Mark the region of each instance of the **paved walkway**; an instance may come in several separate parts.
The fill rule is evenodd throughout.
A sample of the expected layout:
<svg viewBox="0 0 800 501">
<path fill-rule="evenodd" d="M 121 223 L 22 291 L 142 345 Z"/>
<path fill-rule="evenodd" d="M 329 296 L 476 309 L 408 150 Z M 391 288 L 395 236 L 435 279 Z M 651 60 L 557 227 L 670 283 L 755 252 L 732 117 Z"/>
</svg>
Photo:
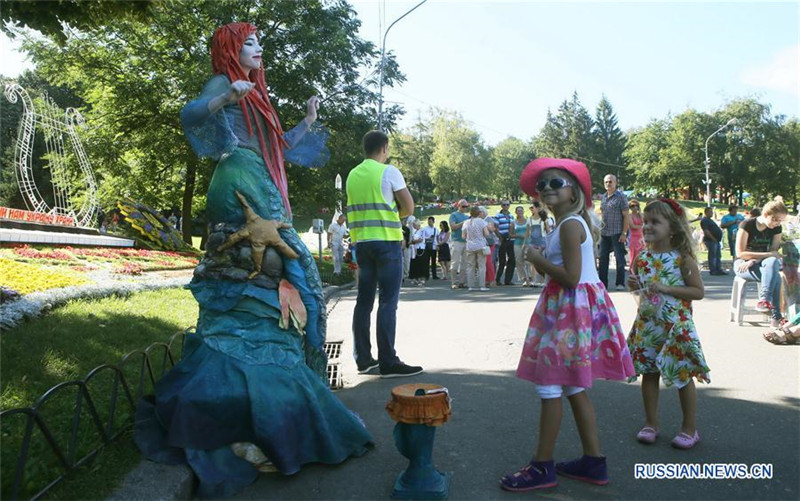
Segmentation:
<svg viewBox="0 0 800 501">
<path fill-rule="evenodd" d="M 728 321 L 728 303 L 732 277 L 712 277 L 703 271 L 707 298 L 695 304 L 695 319 L 711 371 L 712 384 L 699 386 L 699 430 L 703 440 L 693 451 L 671 449 L 668 442 L 680 427 L 680 411 L 676 389 L 662 389 L 660 416 L 663 435 L 654 446 L 639 445 L 633 437 L 644 421 L 638 384 L 598 381 L 590 394 L 596 408 L 602 447 L 609 460 L 610 485 L 598 487 L 562 478 L 558 487 L 538 493 L 512 494 L 499 490 L 498 478 L 529 461 L 535 446 L 540 404 L 530 383 L 513 378 L 526 327 L 540 290 L 506 286 L 484 293 L 449 290 L 449 282 L 440 281 L 424 288 L 403 288 L 398 313 L 397 350 L 404 362 L 423 365 L 427 373 L 411 378 L 383 380 L 375 376 L 357 376 L 354 361 L 346 356 L 343 365 L 345 387 L 337 395 L 365 421 L 374 438 L 375 450 L 337 466 L 310 465 L 294 476 L 264 475 L 235 499 L 388 499 L 396 476 L 408 463 L 395 449 L 392 434 L 394 424 L 383 409 L 395 385 L 411 382 L 438 383 L 451 389 L 453 419 L 437 430 L 433 460 L 439 470 L 453 472 L 450 499 L 529 498 L 539 496 L 557 499 L 796 499 L 800 498 L 800 347 L 773 346 L 760 338 L 767 324 L 738 326 Z M 633 475 L 635 463 L 765 463 L 773 466 L 772 480 L 636 480 Z M 344 353 L 352 353 L 350 330 L 355 294 L 352 290 L 342 297 L 329 318 L 329 339 L 344 339 Z M 556 452 L 556 460 L 570 459 L 581 454 L 580 442 L 567 404 Z M 611 293 L 626 331 L 635 317 L 634 297 L 624 291 Z"/>
</svg>

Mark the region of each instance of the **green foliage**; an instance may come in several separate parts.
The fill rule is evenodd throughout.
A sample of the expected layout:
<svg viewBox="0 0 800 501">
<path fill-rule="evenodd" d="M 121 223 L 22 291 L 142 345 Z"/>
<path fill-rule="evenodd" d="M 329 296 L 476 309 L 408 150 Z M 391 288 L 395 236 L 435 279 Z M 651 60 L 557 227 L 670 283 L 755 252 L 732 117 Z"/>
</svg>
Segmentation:
<svg viewBox="0 0 800 501">
<path fill-rule="evenodd" d="M 577 92 L 574 92 L 571 100 L 564 100 L 559 107 L 558 112 L 555 116 L 548 110 L 546 123 L 538 137 L 534 139 L 534 146 L 538 155 L 543 157 L 572 158 L 583 161 L 589 169 L 596 189 L 602 188 L 602 178 L 608 168 L 592 162 L 595 147 L 594 120 L 580 102 Z"/>
<path fill-rule="evenodd" d="M 687 193 L 691 198 L 703 198 L 705 194 L 705 146 L 707 141 L 710 163 L 710 175 L 713 199 L 743 204 L 745 191 L 753 196 L 748 205 L 760 205 L 779 194 L 796 204 L 800 190 L 800 136 L 796 119 L 787 122 L 784 116 L 772 117 L 769 106 L 750 99 L 731 101 L 722 109 L 711 114 L 688 110 L 674 117 L 653 121 L 645 127 L 629 133 L 627 146 L 624 155 L 636 177 L 636 190 L 654 189 L 665 194 Z M 715 134 L 717 130 L 734 117 L 737 125 Z"/>
<path fill-rule="evenodd" d="M 458 113 L 438 110 L 432 121 L 433 151 L 430 167 L 431 176 L 438 194 L 450 199 L 458 197 L 465 193 L 483 193 L 489 191 L 489 184 L 493 176 L 488 152 L 479 133 L 469 127 L 466 121 Z"/>
<path fill-rule="evenodd" d="M 434 142 L 430 124 L 426 124 L 420 120 L 411 130 L 406 133 L 400 132 L 393 134 L 391 138 L 390 154 L 392 163 L 401 171 L 415 199 L 421 201 L 424 193 L 430 194 L 434 192 L 434 184 L 431 176 L 430 169 L 434 148 Z"/>
<path fill-rule="evenodd" d="M 635 188 L 639 190 L 653 188 L 662 193 L 669 193 L 669 174 L 662 160 L 662 151 L 666 149 L 667 145 L 668 122 L 664 120 L 653 120 L 645 127 L 640 130 L 630 133 L 627 139 L 627 147 L 624 156 L 636 177 Z"/>
<path fill-rule="evenodd" d="M 63 41 L 65 37 L 62 27 L 63 22 L 80 29 L 86 29 L 110 22 L 117 18 L 130 17 L 145 18 L 152 0 L 128 0 L 124 1 L 102 0 L 62 0 L 45 2 L 37 0 L 5 1 L 2 18 L 4 25 L 6 21 L 18 22 L 22 25 L 26 25 L 58 40 Z"/>
<path fill-rule="evenodd" d="M 618 125 L 617 118 L 610 101 L 604 95 L 597 107 L 594 122 L 593 132 L 595 143 L 593 159 L 600 169 L 607 173 L 612 173 L 616 175 L 623 186 L 629 184 L 625 178 L 626 171 L 625 160 L 623 154 L 625 150 L 625 137 Z"/>
<path fill-rule="evenodd" d="M 511 199 L 516 199 L 524 195 L 519 186 L 519 178 L 524 168 L 535 156 L 531 146 L 519 139 L 513 137 L 509 137 L 497 144 L 491 151 L 492 179 L 492 193 Z"/>
</svg>

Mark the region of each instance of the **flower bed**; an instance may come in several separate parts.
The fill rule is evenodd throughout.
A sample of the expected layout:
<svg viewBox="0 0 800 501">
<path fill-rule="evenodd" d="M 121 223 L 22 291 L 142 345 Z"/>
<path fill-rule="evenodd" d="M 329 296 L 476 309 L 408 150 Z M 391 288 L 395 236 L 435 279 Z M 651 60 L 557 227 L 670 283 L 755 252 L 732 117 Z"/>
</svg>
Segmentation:
<svg viewBox="0 0 800 501">
<path fill-rule="evenodd" d="M 150 271 L 194 268 L 198 261 L 196 254 L 170 251 L 155 251 L 143 249 L 113 248 L 76 248 L 69 246 L 41 247 L 13 244 L 0 247 L 0 286 L 24 294 L 37 291 L 92 282 L 91 274 L 95 271 L 106 270 L 121 275 L 134 276 Z"/>
<path fill-rule="evenodd" d="M 22 295 L 41 290 L 86 284 L 90 281 L 82 274 L 66 267 L 42 266 L 22 262 L 18 262 L 5 258 L 0 258 L 0 284 L 3 288 L 12 290 Z"/>
<path fill-rule="evenodd" d="M 198 262 L 197 256 L 191 253 L 120 248 L 76 248 L 69 246 L 35 246 L 13 244 L 0 247 L 0 326 L 7 328 L 17 325 L 25 318 L 36 317 L 44 311 L 73 299 L 121 294 L 150 289 L 181 286 L 189 281 L 191 273 L 187 271 L 186 276 L 167 280 L 162 277 L 155 277 L 145 272 L 165 270 L 191 270 Z"/>
</svg>

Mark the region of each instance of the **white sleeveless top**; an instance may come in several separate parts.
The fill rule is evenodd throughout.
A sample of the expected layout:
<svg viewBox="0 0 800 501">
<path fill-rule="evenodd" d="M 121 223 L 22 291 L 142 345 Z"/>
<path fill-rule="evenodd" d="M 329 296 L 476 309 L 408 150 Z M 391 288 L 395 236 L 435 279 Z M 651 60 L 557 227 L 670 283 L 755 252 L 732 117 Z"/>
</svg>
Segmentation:
<svg viewBox="0 0 800 501">
<path fill-rule="evenodd" d="M 583 227 L 586 234 L 586 239 L 581 245 L 581 275 L 578 283 L 590 283 L 592 284 L 600 282 L 599 276 L 595 267 L 594 244 L 592 234 L 586 222 L 581 216 L 575 215 L 571 215 L 560 222 L 553 231 L 545 236 L 546 242 L 546 257 L 552 263 L 558 266 L 563 266 L 563 256 L 560 239 L 560 230 L 564 222 L 573 219 L 579 221 Z M 552 279 L 548 275 L 548 280 Z"/>
</svg>

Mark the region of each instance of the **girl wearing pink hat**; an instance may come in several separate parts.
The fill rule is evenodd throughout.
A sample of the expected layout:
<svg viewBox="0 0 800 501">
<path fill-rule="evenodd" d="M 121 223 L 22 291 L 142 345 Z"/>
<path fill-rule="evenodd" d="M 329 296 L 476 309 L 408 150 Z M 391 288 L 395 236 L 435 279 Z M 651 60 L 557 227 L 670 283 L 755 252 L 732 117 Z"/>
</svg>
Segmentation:
<svg viewBox="0 0 800 501">
<path fill-rule="evenodd" d="M 591 387 L 594 379 L 625 380 L 634 374 L 631 358 L 619 320 L 612 302 L 595 269 L 594 256 L 594 241 L 599 235 L 599 222 L 592 209 L 591 182 L 588 170 L 582 162 L 566 159 L 540 158 L 527 165 L 520 178 L 520 186 L 524 192 L 541 200 L 556 217 L 557 225 L 546 237 L 546 254 L 534 247 L 528 247 L 525 256 L 546 278 L 546 284 L 531 317 L 516 376 L 533 382 L 542 401 L 538 445 L 533 459 L 518 471 L 503 477 L 500 482 L 502 488 L 511 491 L 524 491 L 557 486 L 556 474 L 600 485 L 608 484 L 606 459 L 601 453 L 593 406 L 585 390 Z M 566 395 L 571 405 L 583 447 L 583 456 L 575 460 L 554 464 L 553 454 L 562 414 L 562 395 Z"/>
</svg>

